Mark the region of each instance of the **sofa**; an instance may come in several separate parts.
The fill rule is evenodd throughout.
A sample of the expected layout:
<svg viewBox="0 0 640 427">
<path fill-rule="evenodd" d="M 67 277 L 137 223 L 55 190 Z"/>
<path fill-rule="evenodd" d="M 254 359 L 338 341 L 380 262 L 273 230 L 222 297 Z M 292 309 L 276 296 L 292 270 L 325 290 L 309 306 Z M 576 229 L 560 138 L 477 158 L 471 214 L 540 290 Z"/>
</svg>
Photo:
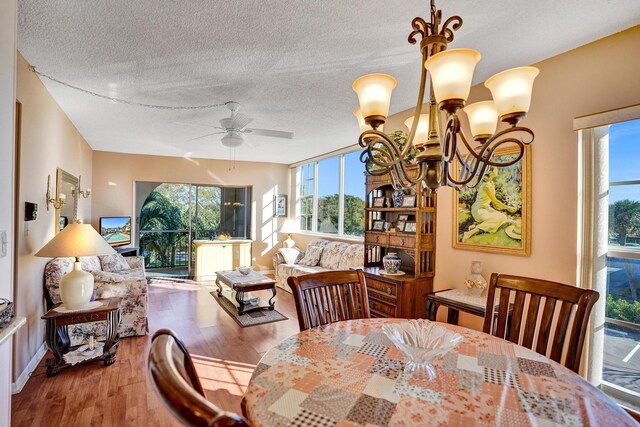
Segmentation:
<svg viewBox="0 0 640 427">
<path fill-rule="evenodd" d="M 144 258 L 139 256 L 131 257 L 123 257 L 119 254 L 100 256 L 80 257 L 82 269 L 94 275 L 94 287 L 97 298 L 122 297 L 121 310 L 121 320 L 119 331 L 120 337 L 146 335 L 148 331 L 147 319 L 148 315 L 147 292 L 147 283 L 144 267 Z M 55 258 L 46 264 L 45 271 L 45 288 L 47 292 L 47 307 L 61 302 L 59 285 L 61 277 L 73 269 L 74 258 Z M 76 325 L 69 327 L 69 335 L 72 345 L 81 344 L 87 336 L 92 335 L 98 339 L 105 337 L 106 327 L 106 322 L 93 322 Z"/>
<path fill-rule="evenodd" d="M 361 243 L 353 244 L 323 239 L 312 239 L 306 247 L 321 247 L 322 251 L 317 266 L 301 265 L 300 262 L 302 262 L 306 253 L 297 248 L 292 248 L 282 249 L 274 255 L 273 260 L 274 269 L 276 277 L 276 285 L 281 288 L 291 292 L 287 282 L 288 277 L 293 276 L 297 276 L 331 270 L 343 270 L 363 266 L 364 262 L 364 245 Z"/>
</svg>

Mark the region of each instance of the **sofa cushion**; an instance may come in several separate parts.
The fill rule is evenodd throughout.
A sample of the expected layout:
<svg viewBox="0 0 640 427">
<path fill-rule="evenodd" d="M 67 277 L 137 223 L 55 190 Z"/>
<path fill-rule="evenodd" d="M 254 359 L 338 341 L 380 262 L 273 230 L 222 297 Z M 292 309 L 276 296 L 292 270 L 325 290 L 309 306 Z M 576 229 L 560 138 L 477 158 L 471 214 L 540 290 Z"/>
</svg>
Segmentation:
<svg viewBox="0 0 640 427">
<path fill-rule="evenodd" d="M 350 244 L 342 242 L 337 242 L 333 241 L 328 243 L 324 248 L 320 261 L 319 266 L 326 269 L 334 270 L 339 268 L 340 259 L 345 251 L 350 245 Z"/>
<path fill-rule="evenodd" d="M 81 267 L 83 271 L 90 272 L 98 271 L 102 270 L 102 269 L 99 257 L 95 256 L 90 256 L 86 257 L 80 257 Z"/>
<path fill-rule="evenodd" d="M 364 266 L 364 244 L 351 244 L 345 251 L 340 259 L 338 266 L 338 269 L 344 269 L 342 270 L 358 267 Z"/>
<path fill-rule="evenodd" d="M 284 260 L 287 265 L 291 265 L 295 264 L 297 259 L 300 254 L 300 250 L 296 248 L 281 248 L 280 250 L 279 248 L 279 253 L 283 256 Z"/>
<path fill-rule="evenodd" d="M 316 239 L 312 239 L 308 244 L 307 247 L 312 246 L 324 247 L 331 242 L 328 240 L 317 238 Z"/>
<path fill-rule="evenodd" d="M 321 258 L 323 252 L 323 248 L 318 246 L 308 246 L 304 256 L 299 262 L 299 265 L 311 267 L 318 265 Z"/>
<path fill-rule="evenodd" d="M 102 270 L 106 272 L 117 272 L 130 269 L 129 265 L 121 254 L 117 253 L 111 255 L 99 256 L 102 267 Z"/>
</svg>

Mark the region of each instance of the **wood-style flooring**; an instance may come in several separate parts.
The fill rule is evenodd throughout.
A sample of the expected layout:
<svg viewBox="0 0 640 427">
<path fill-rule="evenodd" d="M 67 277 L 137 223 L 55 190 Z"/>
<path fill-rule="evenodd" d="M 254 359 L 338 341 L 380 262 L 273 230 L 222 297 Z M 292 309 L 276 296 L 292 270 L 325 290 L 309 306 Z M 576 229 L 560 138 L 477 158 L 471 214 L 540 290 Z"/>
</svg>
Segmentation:
<svg viewBox="0 0 640 427">
<path fill-rule="evenodd" d="M 147 357 L 150 346 L 150 338 L 157 329 L 168 327 L 176 331 L 186 344 L 193 358 L 208 399 L 227 411 L 240 412 L 240 402 L 253 370 L 263 354 L 284 339 L 299 331 L 292 294 L 279 290 L 275 308 L 290 319 L 281 322 L 242 328 L 221 308 L 209 293 L 215 288 L 210 283 L 155 281 L 149 286 L 149 336 L 123 338 L 120 342 L 116 363 L 108 367 L 95 363 L 67 368 L 55 377 L 47 378 L 43 359 L 21 392 L 12 398 L 12 426 L 169 426 L 180 425 L 163 406 L 147 379 Z M 260 291 L 260 296 L 270 296 L 270 291 Z"/>
</svg>

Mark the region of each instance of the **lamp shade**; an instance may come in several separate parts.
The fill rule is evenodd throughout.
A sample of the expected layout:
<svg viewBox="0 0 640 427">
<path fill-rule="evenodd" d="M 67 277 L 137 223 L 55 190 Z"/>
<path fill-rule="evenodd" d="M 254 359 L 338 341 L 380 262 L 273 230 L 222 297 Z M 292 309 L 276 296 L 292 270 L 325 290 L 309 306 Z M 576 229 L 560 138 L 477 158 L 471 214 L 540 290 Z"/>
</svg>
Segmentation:
<svg viewBox="0 0 640 427">
<path fill-rule="evenodd" d="M 430 74 L 436 100 L 439 103 L 443 101 L 457 99 L 466 100 L 469 95 L 472 80 L 475 67 L 482 57 L 478 51 L 471 49 L 451 49 L 435 54 L 425 61 L 425 66 Z"/>
<path fill-rule="evenodd" d="M 95 230 L 91 225 L 74 223 L 67 226 L 52 239 L 41 249 L 34 255 L 40 257 L 77 257 L 103 255 L 113 254 L 115 251 Z"/>
<path fill-rule="evenodd" d="M 396 79 L 389 75 L 377 73 L 378 74 L 369 74 L 361 77 L 355 80 L 352 87 L 357 94 L 362 115 L 365 119 L 372 116 L 381 116 L 385 118 L 388 117 L 391 95 L 397 84 Z"/>
<path fill-rule="evenodd" d="M 529 109 L 530 105 L 533 84 L 535 77 L 539 74 L 539 70 L 535 67 L 527 66 L 525 67 L 519 67 L 503 71 L 498 73 L 486 80 L 485 85 L 491 92 L 500 116 L 516 113 L 527 113 Z"/>
<path fill-rule="evenodd" d="M 414 145 L 427 143 L 429 132 L 429 114 L 421 114 L 418 123 L 415 135 L 413 141 Z M 411 130 L 414 120 L 414 116 L 411 116 L 404 121 L 404 124 Z"/>
<path fill-rule="evenodd" d="M 298 232 L 299 230 L 297 223 L 292 219 L 287 219 L 283 224 L 279 231 L 282 233 L 289 234 Z"/>
<path fill-rule="evenodd" d="M 498 118 L 498 113 L 494 101 L 483 101 L 467 105 L 463 110 L 467 114 L 472 135 L 475 137 L 487 137 L 493 134 L 496 130 Z"/>
</svg>

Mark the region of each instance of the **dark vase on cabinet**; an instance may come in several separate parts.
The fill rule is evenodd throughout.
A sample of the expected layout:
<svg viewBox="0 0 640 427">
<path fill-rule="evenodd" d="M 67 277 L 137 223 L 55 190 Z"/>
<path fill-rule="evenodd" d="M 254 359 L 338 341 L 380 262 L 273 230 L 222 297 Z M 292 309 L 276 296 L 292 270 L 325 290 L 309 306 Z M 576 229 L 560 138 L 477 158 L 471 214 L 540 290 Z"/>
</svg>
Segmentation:
<svg viewBox="0 0 640 427">
<path fill-rule="evenodd" d="M 406 192 L 400 207 L 396 207 L 398 194 L 392 183 L 389 175 L 374 175 L 366 174 L 366 185 L 367 199 L 365 221 L 365 274 L 367 281 L 369 301 L 372 317 L 419 318 L 427 318 L 426 307 L 423 295 L 433 290 L 433 278 L 435 271 L 436 194 L 418 184 Z M 397 253 L 402 262 L 400 272 L 391 275 L 383 274 L 383 257 L 390 253 Z M 374 205 L 374 199 L 379 200 L 383 197 L 394 202 L 394 207 L 382 207 Z M 380 223 L 384 224 L 383 231 L 380 230 Z"/>
</svg>

